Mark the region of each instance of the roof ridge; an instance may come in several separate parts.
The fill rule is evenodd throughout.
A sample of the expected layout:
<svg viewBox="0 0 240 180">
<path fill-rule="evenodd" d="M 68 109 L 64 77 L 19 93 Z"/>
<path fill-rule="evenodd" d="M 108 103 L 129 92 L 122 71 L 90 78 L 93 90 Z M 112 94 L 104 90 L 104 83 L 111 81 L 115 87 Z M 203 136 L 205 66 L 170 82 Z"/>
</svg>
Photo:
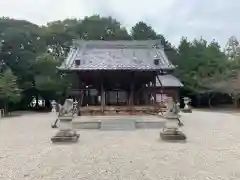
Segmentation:
<svg viewBox="0 0 240 180">
<path fill-rule="evenodd" d="M 143 48 L 144 49 L 150 49 L 152 48 L 163 49 L 163 47 L 161 41 L 162 40 L 116 40 L 112 41 L 100 40 L 86 40 L 77 39 L 73 40 L 73 45 L 76 46 L 84 46 L 87 48 L 96 48 L 103 49 L 101 48 L 113 49 L 111 48 L 117 49 L 128 48 L 139 49 Z"/>
</svg>

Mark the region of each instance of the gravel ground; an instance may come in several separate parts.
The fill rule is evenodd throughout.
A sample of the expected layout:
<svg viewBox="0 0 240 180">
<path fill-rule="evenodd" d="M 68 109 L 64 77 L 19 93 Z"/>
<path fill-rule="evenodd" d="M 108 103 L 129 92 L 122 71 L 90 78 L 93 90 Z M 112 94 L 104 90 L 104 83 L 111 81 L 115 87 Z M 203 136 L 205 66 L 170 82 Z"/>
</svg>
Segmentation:
<svg viewBox="0 0 240 180">
<path fill-rule="evenodd" d="M 0 121 L 0 180 L 55 180 L 59 179 L 66 180 L 152 180 L 233 180 L 240 180 L 240 130 L 239 132 L 240 121 L 239 116 L 230 114 L 196 111 L 191 114 L 184 114 L 182 119 L 185 124 L 183 130 L 188 137 L 188 143 L 170 143 L 162 142 L 159 137 L 159 130 L 112 131 L 100 131 L 96 130 L 80 131 L 80 141 L 76 144 L 51 144 L 50 139 L 56 131 L 50 128 L 51 124 L 55 117 L 53 114 L 30 114 L 18 117 L 2 119 Z"/>
</svg>

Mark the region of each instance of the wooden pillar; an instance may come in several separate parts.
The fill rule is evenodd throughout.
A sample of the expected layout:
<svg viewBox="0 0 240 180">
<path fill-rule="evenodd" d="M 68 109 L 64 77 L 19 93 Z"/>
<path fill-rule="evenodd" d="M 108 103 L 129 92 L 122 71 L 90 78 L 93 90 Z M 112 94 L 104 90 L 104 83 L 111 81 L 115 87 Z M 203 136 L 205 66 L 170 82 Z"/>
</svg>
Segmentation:
<svg viewBox="0 0 240 180">
<path fill-rule="evenodd" d="M 81 77 L 79 73 L 77 71 L 77 79 L 78 81 L 77 86 L 77 90 L 78 92 L 76 97 L 74 98 L 76 98 L 78 102 L 77 107 L 77 115 L 80 116 L 81 116 L 81 107 L 83 103 L 84 93 L 84 91 L 82 89 L 82 82 L 80 77 Z"/>
<path fill-rule="evenodd" d="M 153 92 L 154 101 L 153 104 L 156 105 L 156 75 L 154 75 L 154 78 L 152 82 L 153 87 L 151 88 L 153 88 L 152 92 Z"/>
<path fill-rule="evenodd" d="M 156 85 L 154 82 L 151 88 L 152 89 L 151 92 L 152 90 L 153 101 L 152 102 L 154 106 L 156 103 Z"/>
<path fill-rule="evenodd" d="M 147 88 L 146 92 L 147 94 L 147 105 L 151 105 L 151 93 L 152 95 L 151 90 L 152 92 L 151 86 L 151 82 L 149 82 Z"/>
<path fill-rule="evenodd" d="M 103 81 L 101 81 L 101 112 L 104 113 L 105 99 L 105 93 Z"/>
<path fill-rule="evenodd" d="M 130 76 L 129 80 L 130 78 L 130 88 L 129 103 L 131 112 L 133 113 L 134 109 L 134 73 L 131 73 Z"/>
<path fill-rule="evenodd" d="M 134 109 L 134 83 L 132 79 L 130 87 L 130 102 L 131 110 L 133 113 Z"/>
</svg>

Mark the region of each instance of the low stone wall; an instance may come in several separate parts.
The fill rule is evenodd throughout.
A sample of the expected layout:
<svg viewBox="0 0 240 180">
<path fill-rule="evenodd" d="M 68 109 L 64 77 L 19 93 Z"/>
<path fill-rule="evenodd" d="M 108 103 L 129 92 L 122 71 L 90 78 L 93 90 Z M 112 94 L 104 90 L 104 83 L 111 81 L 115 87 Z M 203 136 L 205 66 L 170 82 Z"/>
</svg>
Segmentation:
<svg viewBox="0 0 240 180">
<path fill-rule="evenodd" d="M 85 121 L 87 122 L 73 122 L 73 128 L 76 129 L 100 129 L 101 125 L 101 122 L 96 121 L 94 122 L 89 122 Z"/>
<path fill-rule="evenodd" d="M 101 127 L 102 122 L 109 121 L 109 120 L 113 123 L 116 119 L 116 122 L 123 121 L 129 121 L 134 122 L 134 125 L 136 129 L 160 129 L 164 127 L 165 121 L 162 117 L 152 116 L 148 116 L 144 115 L 146 116 L 95 116 L 91 118 L 92 117 L 86 116 L 82 116 L 78 118 L 80 119 L 75 119 L 73 122 L 73 127 L 76 129 L 100 129 Z"/>
<path fill-rule="evenodd" d="M 157 122 L 137 122 L 136 120 L 135 125 L 136 129 L 160 129 L 164 127 L 165 123 L 166 122 L 161 121 Z"/>
</svg>

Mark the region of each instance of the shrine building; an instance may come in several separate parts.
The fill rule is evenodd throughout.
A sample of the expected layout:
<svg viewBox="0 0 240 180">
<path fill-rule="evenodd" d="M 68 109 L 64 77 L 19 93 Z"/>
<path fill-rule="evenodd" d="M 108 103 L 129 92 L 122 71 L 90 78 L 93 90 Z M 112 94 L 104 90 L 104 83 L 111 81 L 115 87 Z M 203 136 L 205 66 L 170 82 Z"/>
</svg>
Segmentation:
<svg viewBox="0 0 240 180">
<path fill-rule="evenodd" d="M 73 88 L 68 93 L 79 101 L 79 107 L 82 113 L 87 112 L 107 114 L 111 112 L 143 112 L 154 111 L 161 107 L 165 96 L 170 96 L 177 101 L 179 98 L 179 90 L 183 85 L 177 78 L 172 75 L 175 67 L 169 60 L 165 53 L 160 41 L 160 40 L 133 41 L 127 40 L 110 41 L 98 40 L 94 41 L 74 40 L 67 57 L 58 69 L 64 73 L 70 73 L 75 74 L 77 81 Z"/>
</svg>

